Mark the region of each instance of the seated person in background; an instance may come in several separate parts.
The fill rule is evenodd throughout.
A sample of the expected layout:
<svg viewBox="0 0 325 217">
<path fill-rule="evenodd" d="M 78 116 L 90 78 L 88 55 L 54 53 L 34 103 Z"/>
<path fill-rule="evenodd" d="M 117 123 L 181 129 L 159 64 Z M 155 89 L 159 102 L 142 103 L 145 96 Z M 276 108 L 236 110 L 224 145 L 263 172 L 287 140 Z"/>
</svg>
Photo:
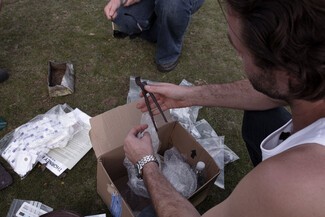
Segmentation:
<svg viewBox="0 0 325 217">
<path fill-rule="evenodd" d="M 182 50 L 183 38 L 190 21 L 191 16 L 200 8 L 204 1 L 205 0 L 121 0 L 110 0 L 104 10 L 107 18 L 113 21 L 118 26 L 120 31 L 126 33 L 131 36 L 134 35 L 138 35 L 147 40 L 152 42 L 156 42 L 156 53 L 155 60 L 158 70 L 162 72 L 168 72 L 174 69 L 177 65 Z"/>
<path fill-rule="evenodd" d="M 244 110 L 243 135 L 255 168 L 240 181 L 230 196 L 221 203 L 207 211 L 203 216 L 234 217 L 325 217 L 325 211 L 325 86 L 325 1 L 313 0 L 226 0 L 226 9 L 229 39 L 242 60 L 247 79 L 230 83 L 187 87 L 163 83 L 144 86 L 146 90 L 155 94 L 163 110 L 197 105 L 208 106 L 216 106 Z M 178 194 L 161 173 L 156 162 L 148 161 L 143 167 L 142 172 L 143 178 L 158 216 L 199 216 L 198 212 L 187 199 Z M 133 128 L 124 141 L 125 156 L 134 164 L 144 157 L 153 153 L 150 136 L 146 132 L 140 140 L 136 135 L 146 129 L 147 125 L 141 125 Z M 144 99 L 137 104 L 139 109 L 146 111 Z M 283 105 L 290 106 L 291 114 L 284 109 Z"/>
</svg>

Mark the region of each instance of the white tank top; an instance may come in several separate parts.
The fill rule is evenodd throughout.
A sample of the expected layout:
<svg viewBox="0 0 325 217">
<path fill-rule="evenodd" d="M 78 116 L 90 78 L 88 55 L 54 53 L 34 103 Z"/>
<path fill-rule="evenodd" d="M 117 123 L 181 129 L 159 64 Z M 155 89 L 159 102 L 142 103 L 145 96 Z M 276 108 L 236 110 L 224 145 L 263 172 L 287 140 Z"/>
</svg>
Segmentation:
<svg viewBox="0 0 325 217">
<path fill-rule="evenodd" d="M 321 118 L 310 125 L 295 133 L 290 136 L 283 141 L 279 139 L 281 134 L 285 132 L 292 133 L 292 119 L 283 126 L 271 134 L 266 138 L 262 141 L 261 145 L 262 155 L 262 159 L 265 160 L 269 158 L 285 151 L 293 147 L 304 144 L 309 143 L 316 143 L 325 146 L 325 118 Z"/>
</svg>

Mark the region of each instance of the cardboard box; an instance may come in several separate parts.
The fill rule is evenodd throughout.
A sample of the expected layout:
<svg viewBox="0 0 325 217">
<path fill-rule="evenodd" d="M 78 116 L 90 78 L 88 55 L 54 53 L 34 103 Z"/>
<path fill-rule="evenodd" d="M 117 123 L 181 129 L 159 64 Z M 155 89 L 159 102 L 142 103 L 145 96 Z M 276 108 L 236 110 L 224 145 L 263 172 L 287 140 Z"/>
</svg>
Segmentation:
<svg viewBox="0 0 325 217">
<path fill-rule="evenodd" d="M 98 160 L 97 169 L 97 189 L 98 193 L 106 204 L 110 207 L 112 202 L 112 195 L 121 193 L 123 185 L 127 184 L 127 171 L 123 164 L 125 156 L 123 149 L 123 143 L 126 136 L 130 129 L 140 123 L 142 113 L 135 106 L 136 102 L 115 108 L 97 116 L 93 117 L 90 121 L 91 125 L 90 136 L 93 147 Z M 211 157 L 202 147 L 179 123 L 175 122 L 164 123 L 160 115 L 154 117 L 159 127 L 158 134 L 161 142 L 159 154 L 163 155 L 164 151 L 174 146 L 180 151 L 190 165 L 194 165 L 200 160 L 204 161 L 206 165 L 207 182 L 188 198 L 193 205 L 197 205 L 202 202 L 209 193 L 209 189 L 213 186 L 219 172 L 219 168 Z M 123 217 L 130 216 L 134 216 L 131 207 L 133 205 L 126 202 L 127 198 L 123 198 L 121 205 Z"/>
</svg>

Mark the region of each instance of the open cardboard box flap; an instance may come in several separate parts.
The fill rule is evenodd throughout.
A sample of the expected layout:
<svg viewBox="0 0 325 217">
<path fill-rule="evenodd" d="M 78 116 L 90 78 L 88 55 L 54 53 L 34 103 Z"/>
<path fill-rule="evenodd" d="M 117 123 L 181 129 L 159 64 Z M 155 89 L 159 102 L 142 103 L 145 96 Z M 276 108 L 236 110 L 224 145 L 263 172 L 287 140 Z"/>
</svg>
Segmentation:
<svg viewBox="0 0 325 217">
<path fill-rule="evenodd" d="M 139 109 L 135 108 L 138 101 L 121 106 L 119 106 L 104 113 L 100 115 L 94 117 L 90 119 L 91 127 L 90 136 L 92 143 L 97 159 L 102 155 L 115 149 L 123 145 L 124 140 L 126 136 L 133 127 L 140 124 L 142 113 Z M 161 115 L 157 115 L 154 117 L 158 127 L 159 127 L 165 124 Z M 165 116 L 166 116 L 168 121 L 172 121 L 169 112 L 164 112 Z"/>
</svg>

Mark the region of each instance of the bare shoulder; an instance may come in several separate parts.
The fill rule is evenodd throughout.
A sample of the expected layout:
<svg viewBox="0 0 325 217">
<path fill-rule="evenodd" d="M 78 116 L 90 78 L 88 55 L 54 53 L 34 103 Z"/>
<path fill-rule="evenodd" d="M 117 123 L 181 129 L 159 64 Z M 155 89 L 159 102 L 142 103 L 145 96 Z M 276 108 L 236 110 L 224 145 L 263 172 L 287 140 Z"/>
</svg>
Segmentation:
<svg viewBox="0 0 325 217">
<path fill-rule="evenodd" d="M 229 197 L 224 202 L 208 211 L 205 216 L 212 216 L 233 217 L 237 216 L 246 217 L 267 217 L 271 216 L 284 217 L 299 217 L 308 216 L 321 217 L 325 216 L 325 208 L 324 204 L 325 200 L 325 147 L 317 144 L 304 144 L 286 151 L 263 162 L 243 178 Z"/>
</svg>

